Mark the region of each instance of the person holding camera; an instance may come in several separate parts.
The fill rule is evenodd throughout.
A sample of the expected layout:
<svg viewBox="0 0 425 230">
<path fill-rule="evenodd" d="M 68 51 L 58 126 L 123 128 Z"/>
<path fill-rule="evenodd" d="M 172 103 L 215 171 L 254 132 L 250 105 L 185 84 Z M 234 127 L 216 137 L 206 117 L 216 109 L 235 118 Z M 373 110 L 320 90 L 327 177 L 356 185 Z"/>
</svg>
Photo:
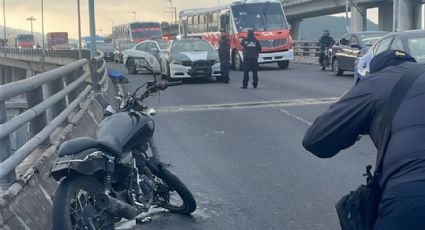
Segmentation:
<svg viewBox="0 0 425 230">
<path fill-rule="evenodd" d="M 379 194 L 376 199 L 377 207 L 376 217 L 369 224 L 361 224 L 357 226 L 370 226 L 363 228 L 345 228 L 343 223 L 346 217 L 339 215 L 342 229 L 406 230 L 425 230 L 425 67 L 403 51 L 390 50 L 377 55 L 370 64 L 370 75 L 362 80 L 333 105 L 310 126 L 303 139 L 303 145 L 308 151 L 321 158 L 329 158 L 354 144 L 360 135 L 368 134 L 378 150 L 377 169 L 373 175 L 379 188 Z M 363 193 L 370 192 L 364 186 Z M 369 218 L 367 215 L 359 218 Z M 358 199 L 353 195 L 351 199 Z"/>
</svg>

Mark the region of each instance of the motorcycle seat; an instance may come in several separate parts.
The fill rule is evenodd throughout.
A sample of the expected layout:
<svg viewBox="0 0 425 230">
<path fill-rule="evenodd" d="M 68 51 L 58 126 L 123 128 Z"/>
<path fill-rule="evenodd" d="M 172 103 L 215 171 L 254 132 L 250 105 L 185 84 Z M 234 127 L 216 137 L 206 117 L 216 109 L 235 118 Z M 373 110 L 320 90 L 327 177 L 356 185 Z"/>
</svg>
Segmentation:
<svg viewBox="0 0 425 230">
<path fill-rule="evenodd" d="M 58 151 L 59 157 L 69 155 L 76 154 L 85 150 L 90 149 L 99 149 L 99 150 L 111 153 L 115 155 L 119 155 L 121 151 L 122 147 L 117 138 L 111 136 L 107 136 L 100 139 L 96 139 L 88 137 L 81 137 L 70 140 L 63 143 L 60 147 Z"/>
</svg>

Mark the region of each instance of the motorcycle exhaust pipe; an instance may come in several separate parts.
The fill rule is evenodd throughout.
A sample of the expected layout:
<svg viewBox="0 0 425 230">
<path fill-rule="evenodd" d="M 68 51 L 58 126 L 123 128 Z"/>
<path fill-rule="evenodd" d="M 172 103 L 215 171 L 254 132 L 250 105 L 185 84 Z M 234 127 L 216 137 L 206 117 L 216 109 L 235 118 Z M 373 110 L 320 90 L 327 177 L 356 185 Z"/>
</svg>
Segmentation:
<svg viewBox="0 0 425 230">
<path fill-rule="evenodd" d="M 96 196 L 95 206 L 100 209 L 104 210 L 109 213 L 113 215 L 115 217 L 121 217 L 125 218 L 129 220 L 134 219 L 140 212 L 134 207 L 120 200 L 103 193 Z"/>
</svg>

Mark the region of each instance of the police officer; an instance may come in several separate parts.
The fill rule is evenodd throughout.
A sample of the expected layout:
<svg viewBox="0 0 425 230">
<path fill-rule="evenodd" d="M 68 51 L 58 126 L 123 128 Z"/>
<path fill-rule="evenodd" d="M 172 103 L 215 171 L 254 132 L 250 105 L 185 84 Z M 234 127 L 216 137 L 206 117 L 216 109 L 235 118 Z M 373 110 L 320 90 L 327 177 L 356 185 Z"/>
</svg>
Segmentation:
<svg viewBox="0 0 425 230">
<path fill-rule="evenodd" d="M 330 34 L 329 30 L 324 30 L 323 33 L 322 37 L 320 37 L 319 42 L 320 50 L 319 63 L 322 67 L 322 70 L 326 69 L 325 68 L 324 64 L 323 66 L 324 56 L 324 51 L 334 45 L 335 43 L 334 39 L 330 36 Z"/>
<path fill-rule="evenodd" d="M 223 83 L 229 83 L 229 78 L 230 58 L 230 41 L 228 37 L 228 35 L 225 30 L 221 30 L 221 38 L 219 44 L 219 50 L 218 48 L 219 54 L 220 63 L 221 75 L 221 79 Z"/>
<path fill-rule="evenodd" d="M 241 43 L 244 48 L 243 55 L 243 61 L 244 77 L 243 82 L 242 89 L 246 89 L 248 84 L 249 78 L 249 72 L 252 71 L 253 73 L 253 88 L 257 88 L 258 82 L 258 60 L 259 54 L 261 51 L 261 46 L 259 42 L 254 36 L 254 32 L 251 28 L 249 31 L 248 29 L 248 34 L 247 38 L 244 38 Z"/>
<path fill-rule="evenodd" d="M 375 225 L 375 230 L 425 230 L 425 72 L 414 83 L 403 100 L 392 122 L 391 137 L 387 146 L 379 179 L 383 192 L 379 207 L 378 219 Z M 390 50 L 377 55 L 372 61 L 370 67 L 370 75 L 366 78 L 362 79 L 325 113 L 316 119 L 305 135 L 303 142 L 304 147 L 315 155 L 321 158 L 328 158 L 334 156 L 340 151 L 353 145 L 360 134 L 368 134 L 379 150 L 380 146 L 380 123 L 383 113 L 383 107 L 388 101 L 393 88 L 402 75 L 407 71 L 420 65 L 412 57 L 401 51 Z"/>
</svg>

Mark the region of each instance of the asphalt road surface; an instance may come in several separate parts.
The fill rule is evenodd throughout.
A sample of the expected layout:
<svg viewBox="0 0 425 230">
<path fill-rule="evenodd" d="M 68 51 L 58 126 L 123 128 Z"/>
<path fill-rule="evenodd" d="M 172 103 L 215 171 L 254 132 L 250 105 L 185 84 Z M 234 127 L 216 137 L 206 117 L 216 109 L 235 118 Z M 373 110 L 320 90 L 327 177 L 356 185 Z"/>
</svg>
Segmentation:
<svg viewBox="0 0 425 230">
<path fill-rule="evenodd" d="M 212 79 L 200 79 L 185 81 L 184 85 L 170 88 L 157 97 L 146 100 L 147 105 L 158 109 L 155 137 L 164 162 L 171 164 L 171 170 L 182 180 L 193 193 L 198 204 L 198 208 L 191 217 L 175 215 L 159 209 L 149 214 L 152 218 L 152 222 L 137 224 L 134 220 L 117 224 L 117 229 L 213 230 L 241 229 L 246 230 L 282 229 L 287 230 L 327 230 L 340 229 L 334 206 L 340 197 L 364 182 L 362 175 L 366 164 L 374 162 L 375 152 L 369 138 L 363 138 L 355 146 L 330 159 L 319 159 L 302 148 L 301 144 L 304 133 L 313 120 L 353 85 L 353 75 L 338 77 L 329 72 L 322 72 L 318 66 L 314 65 L 291 64 L 289 70 L 280 70 L 274 65 L 263 66 L 259 74 L 259 88 L 240 89 L 242 78 L 242 72 L 230 72 L 230 84 L 217 83 Z M 153 78 L 150 74 L 142 73 L 135 75 L 127 75 L 131 81 L 126 88 L 130 90 Z M 110 63 L 109 69 L 127 73 L 123 65 Z"/>
</svg>

